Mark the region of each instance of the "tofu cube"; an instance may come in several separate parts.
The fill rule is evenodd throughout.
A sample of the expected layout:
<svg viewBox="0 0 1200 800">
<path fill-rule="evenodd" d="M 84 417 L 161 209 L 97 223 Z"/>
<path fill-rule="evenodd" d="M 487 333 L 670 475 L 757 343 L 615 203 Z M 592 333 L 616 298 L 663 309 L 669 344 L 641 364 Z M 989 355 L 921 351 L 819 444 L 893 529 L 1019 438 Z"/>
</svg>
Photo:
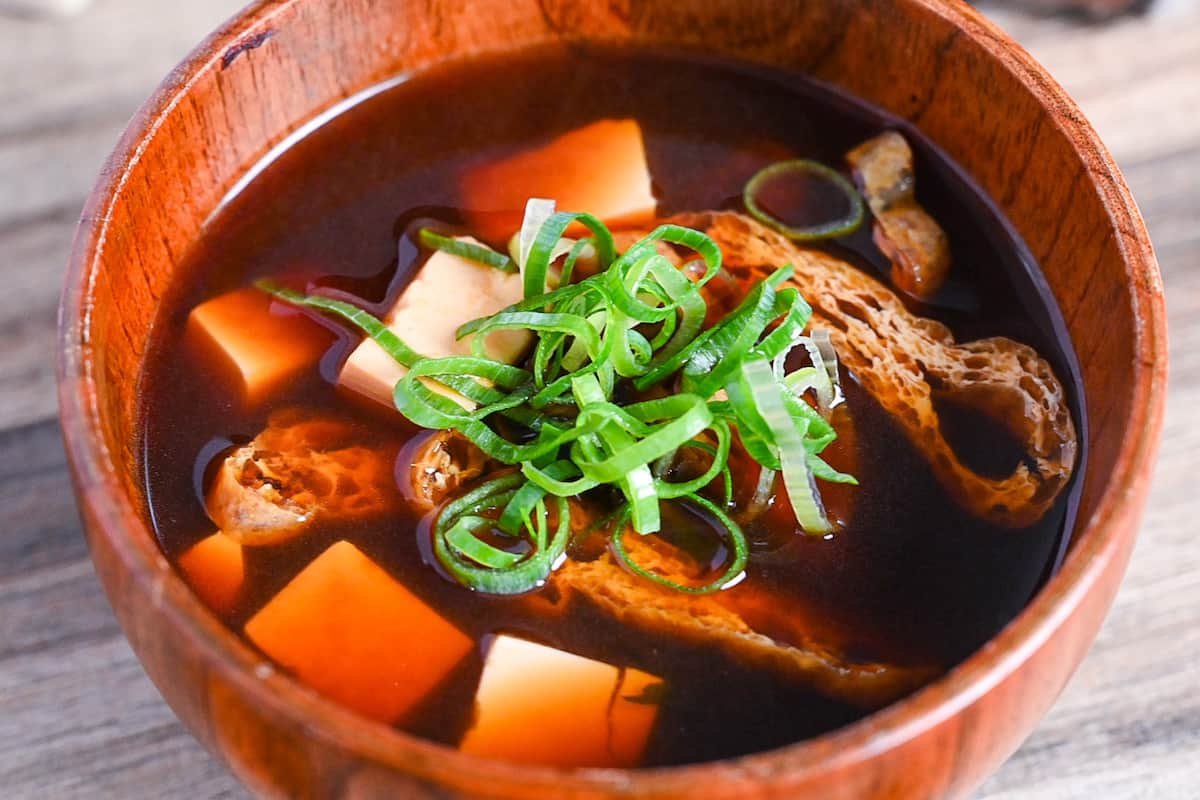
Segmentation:
<svg viewBox="0 0 1200 800">
<path fill-rule="evenodd" d="M 370 718 L 389 723 L 396 722 L 434 690 L 474 648 L 473 640 L 426 605 L 352 544 L 341 540 L 316 558 L 245 625 L 245 634 L 265 653 L 317 691 Z"/>
<path fill-rule="evenodd" d="M 492 314 L 523 299 L 523 284 L 519 274 L 505 272 L 440 251 L 435 251 L 404 290 L 383 321 L 412 349 L 426 357 L 442 357 L 471 354 L 471 337 L 456 341 L 455 333 L 460 326 L 476 318 Z M 392 408 L 394 386 L 407 372 L 372 339 L 367 338 L 351 353 L 340 373 L 339 384 Z M 527 330 L 504 330 L 490 335 L 486 343 L 490 357 L 510 363 L 518 358 L 530 344 L 532 337 Z M 472 411 L 476 404 L 434 381 L 426 384 Z M 479 244 L 474 238 L 459 237 L 463 241 Z"/>
<path fill-rule="evenodd" d="M 509 158 L 483 164 L 467 173 L 462 184 L 464 203 L 474 230 L 489 241 L 504 241 L 520 228 L 526 202 L 531 197 L 556 199 L 559 210 L 591 213 L 611 226 L 635 225 L 653 219 L 657 209 L 641 128 L 634 119 L 598 121 L 569 132 L 538 148 L 517 153 Z"/>
<path fill-rule="evenodd" d="M 330 333 L 298 311 L 275 301 L 266 293 L 252 287 L 245 287 L 207 301 L 193 309 L 188 318 L 187 337 L 232 371 L 240 385 L 243 399 L 250 403 L 259 402 L 275 388 L 299 372 L 316 364 L 333 339 Z"/>
<path fill-rule="evenodd" d="M 497 635 L 488 652 L 477 695 L 475 721 L 459 746 L 466 753 L 518 762 L 560 766 L 629 767 L 638 765 L 657 715 L 662 681 L 655 676 L 630 668 L 621 668 L 507 635 Z"/>
<path fill-rule="evenodd" d="M 218 531 L 190 547 L 178 560 L 178 565 L 188 583 L 205 604 L 219 614 L 227 614 L 232 610 L 240 594 L 244 580 L 244 563 L 242 547 L 238 542 Z"/>
</svg>

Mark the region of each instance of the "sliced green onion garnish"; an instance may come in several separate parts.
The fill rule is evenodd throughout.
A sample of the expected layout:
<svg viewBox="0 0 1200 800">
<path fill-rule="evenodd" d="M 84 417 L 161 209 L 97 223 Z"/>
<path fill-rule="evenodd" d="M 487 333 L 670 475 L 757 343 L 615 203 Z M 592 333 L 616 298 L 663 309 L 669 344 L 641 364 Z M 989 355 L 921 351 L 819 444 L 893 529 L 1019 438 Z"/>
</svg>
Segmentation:
<svg viewBox="0 0 1200 800">
<path fill-rule="evenodd" d="M 763 359 L 752 359 L 741 363 L 738 377 L 727 388 L 732 400 L 735 394 L 739 395 L 747 418 L 753 417 L 765 430 L 779 461 L 786 490 L 798 522 L 808 534 L 823 534 L 833 529 L 825 514 L 809 463 L 804 441 L 804 430 L 797 426 L 798 419 L 789 414 L 783 396 L 788 390 L 780 385 L 767 361 Z M 801 423 L 806 430 L 807 421 Z"/>
<path fill-rule="evenodd" d="M 427 248 L 434 249 L 507 272 L 516 272 L 517 268 L 512 259 L 505 255 L 485 246 L 441 235 L 427 228 L 422 228 L 417 235 L 421 244 Z"/>
<path fill-rule="evenodd" d="M 665 224 L 618 255 L 610 231 L 594 216 L 554 212 L 552 202 L 532 203 L 515 247 L 526 294 L 520 302 L 459 327 L 458 337 L 472 336 L 472 355 L 430 358 L 414 351 L 380 320 L 349 303 L 321 296 L 307 296 L 265 281 L 257 285 L 279 299 L 335 316 L 359 328 L 408 370 L 394 388 L 395 407 L 413 423 L 430 429 L 456 429 L 489 457 L 516 468 L 447 503 L 433 527 L 434 554 L 449 576 L 476 591 L 510 595 L 537 588 L 564 557 L 570 526 L 568 498 L 607 485 L 623 496 L 611 540 L 614 556 L 636 574 L 681 591 L 700 594 L 725 587 L 744 571 L 748 547 L 739 525 L 704 495 L 722 491 L 726 507 L 732 501 L 731 448 L 738 443 L 764 470 L 756 501 L 763 502 L 774 472 L 780 472 L 800 526 L 811 534 L 830 530 L 814 481 L 854 482 L 819 458 L 836 434 L 828 419 L 802 399 L 811 390 L 822 412 L 836 403 L 836 363 L 827 340 L 818 344 L 803 334 L 812 312 L 796 288 L 783 285 L 793 272 L 785 265 L 751 288 L 737 308 L 708 330 L 701 328 L 709 310 L 701 289 L 721 268 L 722 254 L 712 239 L 697 231 Z M 645 570 L 630 559 L 622 541 L 627 524 L 640 535 L 659 531 L 663 502 L 689 502 L 703 507 L 727 534 L 732 559 L 721 577 L 704 587 L 687 587 Z M 487 354 L 485 339 L 497 330 L 530 330 L 535 340 L 530 358 L 519 366 L 494 360 Z M 449 239 L 426 229 L 420 233 L 422 244 L 496 266 L 511 260 L 486 248 Z M 702 474 L 679 482 L 664 479 L 679 452 L 695 447 L 712 457 Z M 698 281 L 690 280 L 659 252 L 659 242 L 694 251 L 706 267 Z M 573 264 L 585 248 L 594 249 L 601 272 L 572 283 Z M 812 367 L 786 373 L 787 353 L 799 345 L 809 350 Z M 548 291 L 549 264 L 567 255 L 557 286 Z M 475 402 L 471 411 L 435 389 L 439 383 Z M 591 235 L 572 244 L 561 236 L 576 221 Z M 524 430 L 513 437 L 511 422 Z M 723 388 L 728 399 L 713 398 Z M 511 423 L 497 427 L 500 415 Z"/>
<path fill-rule="evenodd" d="M 581 437 L 572 448 L 572 460 L 584 475 L 589 478 L 587 465 L 604 476 L 603 482 L 616 484 L 625 496 L 630 508 L 631 521 L 638 533 L 650 533 L 660 530 L 660 514 L 653 476 L 649 468 L 650 459 L 624 459 L 620 470 L 603 471 L 603 465 L 612 465 L 612 460 L 636 445 L 636 439 L 625 430 L 611 422 L 611 416 L 600 423 L 596 433 Z M 586 375 L 572 379 L 572 390 L 580 409 L 580 417 L 591 406 L 606 405 L 608 400 L 599 382 L 594 376 Z"/>
<path fill-rule="evenodd" d="M 783 372 L 783 362 L 787 354 L 782 354 L 774 361 L 776 374 L 795 395 L 803 395 L 806 391 L 812 390 L 822 415 L 828 417 L 834 408 L 843 401 L 838 370 L 838 361 L 828 331 L 818 330 L 810 337 L 798 337 L 796 344 L 805 348 L 812 362 L 811 366 L 795 370 L 784 377 Z"/>
<path fill-rule="evenodd" d="M 810 160 L 801 159 L 775 163 L 761 170 L 750 179 L 744 188 L 743 201 L 748 211 L 760 221 L 791 239 L 799 241 L 812 241 L 848 235 L 858 229 L 864 218 L 864 203 L 856 188 L 847 178 L 824 164 Z M 786 180 L 790 179 L 821 180 L 835 189 L 844 200 L 846 211 L 833 219 L 823 218 L 810 225 L 794 225 L 780 219 L 767 210 L 763 195 L 772 182 Z"/>
<path fill-rule="evenodd" d="M 840 373 L 838 356 L 829 331 L 821 328 L 812 332 L 811 339 L 820 355 L 820 361 L 829 377 L 831 393 L 823 409 L 827 415 L 845 400 L 841 387 Z M 814 365 L 817 360 L 814 356 Z"/>
<path fill-rule="evenodd" d="M 748 558 L 748 545 L 741 527 L 713 503 L 700 495 L 687 495 L 686 499 L 704 509 L 724 528 L 732 556 L 724 572 L 715 580 L 707 584 L 697 587 L 679 583 L 659 574 L 652 572 L 637 564 L 630 556 L 624 545 L 626 514 L 618 517 L 611 538 L 611 548 L 618 561 L 631 571 L 644 578 L 678 591 L 690 594 L 706 594 L 721 590 L 738 579 L 744 571 Z"/>
<path fill-rule="evenodd" d="M 305 295 L 264 279 L 256 282 L 255 286 L 280 300 L 299 306 L 315 309 L 340 318 L 353 325 L 373 340 L 399 364 L 410 367 L 426 359 L 410 347 L 379 319 L 350 303 L 318 295 Z M 448 387 L 477 403 L 488 405 L 504 401 L 505 395 L 475 380 L 448 373 L 441 382 Z"/>
<path fill-rule="evenodd" d="M 775 484 L 778 473 L 774 470 L 763 467 L 760 471 L 754 494 L 747 509 L 747 513 L 752 519 L 760 515 L 767 507 L 773 494 Z"/>
<path fill-rule="evenodd" d="M 473 561 L 482 566 L 496 570 L 513 568 L 523 559 L 521 555 L 497 548 L 476 537 L 475 532 L 484 527 L 490 528 L 496 523 L 493 519 L 474 516 L 464 516 L 459 518 L 451 528 L 445 532 L 445 541 L 450 550 Z"/>
<path fill-rule="evenodd" d="M 538 234 L 546 222 L 556 211 L 556 204 L 554 200 L 539 198 L 530 198 L 527 202 L 522 225 L 517 237 L 516 259 L 518 267 L 524 272 L 527 263 Z"/>
<path fill-rule="evenodd" d="M 528 255 L 521 266 L 526 299 L 538 297 L 546 292 L 549 267 L 558 244 L 563 234 L 572 223 L 579 222 L 590 230 L 593 235 L 590 240 L 595 248 L 601 270 L 606 270 L 616 258 L 612 234 L 601 221 L 590 214 L 558 212 L 550 215 L 540 227 L 528 250 Z"/>
<path fill-rule="evenodd" d="M 475 531 L 497 524 L 482 513 L 500 511 L 501 519 L 510 505 L 520 497 L 524 479 L 520 474 L 513 474 L 492 480 L 447 505 L 440 513 L 433 529 L 434 554 L 443 568 L 460 583 L 473 590 L 493 594 L 509 595 L 525 593 L 541 586 L 563 556 L 570 538 L 569 510 L 565 499 L 553 498 L 558 522 L 553 534 L 548 536 L 548 511 L 541 499 L 524 511 L 521 533 L 530 541 L 530 553 L 520 555 L 499 549 L 477 538 Z"/>
</svg>

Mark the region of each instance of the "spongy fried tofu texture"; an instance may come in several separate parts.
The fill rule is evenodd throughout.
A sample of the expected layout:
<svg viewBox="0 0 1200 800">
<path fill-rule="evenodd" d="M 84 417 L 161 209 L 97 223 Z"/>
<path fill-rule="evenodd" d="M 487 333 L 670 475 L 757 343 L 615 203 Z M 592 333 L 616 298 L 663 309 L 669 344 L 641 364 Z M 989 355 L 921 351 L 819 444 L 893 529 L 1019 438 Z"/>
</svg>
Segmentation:
<svg viewBox="0 0 1200 800">
<path fill-rule="evenodd" d="M 823 694 L 849 704 L 867 708 L 878 708 L 921 686 L 937 674 L 937 669 L 926 665 L 913 666 L 853 660 L 843 656 L 831 642 L 824 641 L 819 626 L 807 624 L 809 611 L 773 594 L 754 591 L 750 593 L 757 617 L 765 606 L 774 608 L 772 630 L 790 630 L 791 641 L 783 642 L 757 631 L 744 615 L 743 598 L 752 587 L 745 584 L 723 593 L 695 596 L 657 585 L 622 568 L 608 551 L 592 561 L 567 560 L 551 577 L 548 596 L 528 601 L 549 604 L 550 613 L 580 599 L 629 627 L 674 641 L 715 648 L 737 660 L 809 686 Z M 678 579 L 696 568 L 690 557 L 655 537 L 626 537 L 626 549 L 639 565 L 656 573 Z"/>
<path fill-rule="evenodd" d="M 823 251 L 803 248 L 747 216 L 730 211 L 681 214 L 667 221 L 706 232 L 722 249 L 729 274 L 742 281 L 761 279 L 783 263 L 793 265 L 794 275 L 788 282 L 797 287 L 814 309 L 812 327 L 828 329 L 841 361 L 896 422 L 927 460 L 950 496 L 971 513 L 994 524 L 1022 529 L 1044 517 L 1068 483 L 1075 467 L 1078 440 L 1065 392 L 1051 365 L 1030 346 L 1001 336 L 959 343 L 945 324 L 911 313 L 893 291 L 859 269 Z M 1001 423 L 1027 451 L 1010 475 L 997 478 L 977 473 L 959 457 L 941 431 L 936 399 L 956 399 Z"/>
<path fill-rule="evenodd" d="M 396 722 L 429 695 L 475 647 L 472 640 L 398 582 L 350 542 L 340 541 L 326 550 L 295 577 L 245 625 L 245 634 L 257 647 L 317 691 L 370 718 L 389 723 Z"/>
<path fill-rule="evenodd" d="M 206 491 L 206 507 L 212 521 L 228 536 L 244 545 L 275 545 L 302 533 L 317 519 L 339 522 L 388 514 L 396 499 L 388 489 L 393 483 L 391 460 L 380 447 L 368 446 L 363 430 L 342 419 L 302 408 L 283 408 L 272 413 L 265 428 L 248 444 L 235 448 L 223 458 Z"/>
<path fill-rule="evenodd" d="M 490 645 L 477 695 L 474 723 L 459 746 L 466 753 L 519 762 L 559 766 L 628 767 L 638 765 L 656 718 L 663 681 L 633 668 L 622 668 L 508 635 L 498 635 Z"/>
<path fill-rule="evenodd" d="M 520 274 L 506 272 L 440 251 L 435 250 L 404 290 L 384 319 L 385 324 L 410 347 L 423 356 L 435 358 L 471 354 L 471 336 L 458 341 L 454 335 L 460 326 L 474 319 L 492 314 L 520 300 L 524 293 Z M 408 371 L 384 351 L 373 339 L 366 338 L 354 349 L 340 372 L 339 384 L 389 407 L 393 405 L 394 386 Z M 512 363 L 523 353 L 531 341 L 529 331 L 505 330 L 490 335 L 485 343 L 492 358 Z M 435 381 L 426 381 L 427 385 L 453 399 L 472 411 L 475 404 Z M 472 237 L 459 237 L 459 241 L 480 244 Z"/>
</svg>

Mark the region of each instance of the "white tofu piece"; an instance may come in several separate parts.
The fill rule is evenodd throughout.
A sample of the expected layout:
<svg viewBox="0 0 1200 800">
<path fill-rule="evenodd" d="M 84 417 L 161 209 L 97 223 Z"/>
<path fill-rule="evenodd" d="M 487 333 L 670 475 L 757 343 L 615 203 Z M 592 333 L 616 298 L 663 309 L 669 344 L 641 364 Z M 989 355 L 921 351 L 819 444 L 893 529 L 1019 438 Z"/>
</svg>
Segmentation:
<svg viewBox="0 0 1200 800">
<path fill-rule="evenodd" d="M 462 184 L 464 203 L 475 231 L 489 240 L 504 241 L 520 227 L 527 200 L 532 197 L 555 199 L 561 211 L 589 212 L 613 227 L 639 224 L 654 219 L 657 209 L 642 131 L 634 119 L 603 119 L 571 131 L 540 147 L 520 152 L 506 159 L 482 164 L 465 175 Z"/>
<path fill-rule="evenodd" d="M 368 717 L 388 723 L 397 722 L 436 689 L 474 648 L 474 641 L 418 598 L 351 543 L 343 540 L 330 547 L 300 572 L 245 625 L 245 633 L 262 651 L 317 691 Z"/>
<path fill-rule="evenodd" d="M 415 351 L 426 357 L 444 357 L 471 354 L 471 337 L 456 341 L 455 332 L 463 324 L 473 319 L 492 314 L 523 299 L 523 285 L 520 275 L 502 271 L 440 251 L 435 251 L 404 290 L 394 306 L 384 319 L 385 324 Z M 409 371 L 388 355 L 373 339 L 366 338 L 349 356 L 339 375 L 339 383 L 391 408 L 394 386 Z M 492 358 L 512 363 L 527 349 L 533 336 L 527 330 L 498 331 L 487 338 L 488 353 Z M 453 399 L 468 410 L 474 410 L 474 403 L 434 381 L 426 381 L 431 388 Z M 460 241 L 480 244 L 472 237 L 459 237 Z"/>
<path fill-rule="evenodd" d="M 658 677 L 630 668 L 621 668 L 511 636 L 499 634 L 490 646 L 476 697 L 475 722 L 459 745 L 463 752 L 510 761 L 560 766 L 631 767 L 638 764 L 656 718 L 663 684 Z"/>
<path fill-rule="evenodd" d="M 227 614 L 233 609 L 240 595 L 245 578 L 244 558 L 242 544 L 218 531 L 197 543 L 178 558 L 178 565 L 192 588 L 210 608 L 219 614 Z"/>
<path fill-rule="evenodd" d="M 313 367 L 333 340 L 332 335 L 317 323 L 285 304 L 276 302 L 266 293 L 252 287 L 245 287 L 207 301 L 193 309 L 188 319 L 186 336 L 233 371 L 241 386 L 243 398 L 252 404 L 260 401 L 274 388 L 304 369 Z"/>
</svg>

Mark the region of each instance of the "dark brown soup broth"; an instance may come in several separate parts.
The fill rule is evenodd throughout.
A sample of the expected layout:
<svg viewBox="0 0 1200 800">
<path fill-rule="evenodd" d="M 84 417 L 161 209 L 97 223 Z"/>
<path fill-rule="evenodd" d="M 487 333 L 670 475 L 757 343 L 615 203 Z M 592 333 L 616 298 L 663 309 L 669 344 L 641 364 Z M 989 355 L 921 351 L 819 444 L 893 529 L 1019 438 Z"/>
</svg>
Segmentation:
<svg viewBox="0 0 1200 800">
<path fill-rule="evenodd" d="M 200 302 L 269 274 L 346 290 L 382 313 L 416 268 L 417 251 L 406 233 L 415 219 L 432 218 L 451 225 L 463 223 L 457 187 L 465 170 L 603 117 L 636 117 L 643 129 L 660 212 L 739 207 L 742 186 L 760 167 L 785 158 L 811 158 L 841 168 L 845 151 L 886 127 L 900 127 L 916 150 L 919 200 L 951 235 L 954 278 L 933 303 L 913 309 L 947 323 L 961 339 L 1002 334 L 1030 344 L 1052 363 L 1067 387 L 1082 435 L 1077 370 L 1056 309 L 1024 248 L 992 206 L 930 143 L 909 126 L 798 76 L 654 53 L 556 49 L 442 67 L 374 93 L 288 146 L 220 208 L 190 252 L 157 322 L 141 381 L 146 487 L 153 522 L 163 548 L 172 559 L 215 530 L 202 507 L 203 472 L 224 446 L 249 440 L 264 426 L 270 409 L 296 405 L 322 410 L 361 425 L 363 440 L 395 456 L 418 431 L 397 414 L 336 389 L 331 380 L 355 339 L 331 329 L 327 357 L 263 406 L 246 409 L 216 367 L 190 348 L 182 333 L 189 311 Z M 993 528 L 957 507 L 889 416 L 847 376 L 848 403 L 856 420 L 860 481 L 848 526 L 823 539 L 776 531 L 755 540 L 747 579 L 802 604 L 834 628 L 852 657 L 952 666 L 982 645 L 1018 613 L 1056 565 L 1073 490 L 1038 524 L 1023 532 Z M 565 619 L 539 619 L 517 600 L 476 595 L 448 581 L 424 561 L 419 543 L 422 522 L 415 515 L 353 525 L 325 525 L 287 544 L 246 550 L 247 590 L 226 621 L 236 629 L 332 542 L 347 538 L 438 611 L 481 642 L 497 631 L 514 632 L 583 655 L 637 667 L 665 678 L 669 688 L 646 755 L 647 766 L 686 763 L 759 751 L 830 731 L 866 713 L 699 648 L 637 633 L 581 606 Z M 407 729 L 453 745 L 467 725 L 483 659 L 477 653 L 405 723 Z M 945 404 L 946 431 L 966 461 L 985 473 L 1007 473 L 1018 456 L 1011 442 L 970 411 Z M 860 233 L 827 246 L 885 279 L 888 269 L 864 226 Z"/>
</svg>

